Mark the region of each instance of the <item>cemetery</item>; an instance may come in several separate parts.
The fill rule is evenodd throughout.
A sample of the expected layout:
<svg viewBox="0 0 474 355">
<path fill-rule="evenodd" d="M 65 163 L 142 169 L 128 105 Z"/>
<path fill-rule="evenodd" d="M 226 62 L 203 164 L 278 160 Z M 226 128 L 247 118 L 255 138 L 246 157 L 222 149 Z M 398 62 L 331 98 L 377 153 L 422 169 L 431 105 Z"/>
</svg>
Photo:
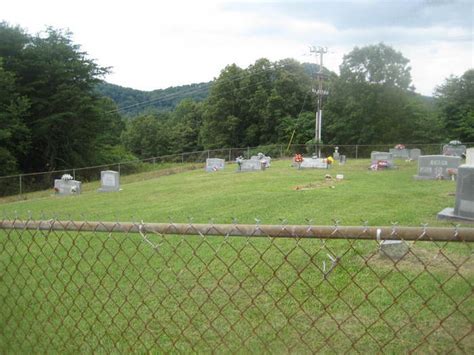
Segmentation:
<svg viewBox="0 0 474 355">
<path fill-rule="evenodd" d="M 369 168 L 369 169 L 374 170 L 394 169 L 395 167 L 393 154 L 389 152 L 380 152 L 374 151 L 372 152 L 371 153 L 371 164 Z"/>
<path fill-rule="evenodd" d="M 115 192 L 120 191 L 120 174 L 116 171 L 108 170 L 106 171 L 101 171 L 101 188 L 98 189 L 99 192 Z"/>
<path fill-rule="evenodd" d="M 68 174 L 64 174 L 61 178 L 62 179 L 55 179 L 54 182 L 54 188 L 55 194 L 60 196 L 77 195 L 81 193 L 81 182 L 79 181 L 74 180 L 72 176 Z"/>
</svg>

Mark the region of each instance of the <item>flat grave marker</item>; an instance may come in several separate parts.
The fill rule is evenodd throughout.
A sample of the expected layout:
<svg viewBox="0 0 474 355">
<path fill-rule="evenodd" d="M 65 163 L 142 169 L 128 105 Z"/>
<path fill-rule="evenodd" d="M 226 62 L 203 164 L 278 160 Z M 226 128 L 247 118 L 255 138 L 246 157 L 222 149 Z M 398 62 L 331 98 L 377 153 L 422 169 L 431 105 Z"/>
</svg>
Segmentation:
<svg viewBox="0 0 474 355">
<path fill-rule="evenodd" d="M 299 167 L 301 169 L 328 169 L 328 164 L 326 159 L 320 158 L 304 158 Z"/>
</svg>

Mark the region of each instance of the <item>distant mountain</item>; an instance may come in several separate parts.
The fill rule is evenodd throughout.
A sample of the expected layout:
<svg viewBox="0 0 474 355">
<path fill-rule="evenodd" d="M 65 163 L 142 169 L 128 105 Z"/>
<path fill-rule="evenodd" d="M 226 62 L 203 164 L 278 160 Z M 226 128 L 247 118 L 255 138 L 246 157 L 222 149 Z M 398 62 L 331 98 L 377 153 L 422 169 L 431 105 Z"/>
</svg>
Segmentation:
<svg viewBox="0 0 474 355">
<path fill-rule="evenodd" d="M 204 100 L 208 95 L 211 82 L 186 85 L 151 91 L 143 91 L 104 82 L 97 86 L 98 92 L 103 95 L 112 99 L 118 106 L 122 115 L 131 117 L 148 112 L 164 112 L 173 110 L 179 103 L 182 99 L 189 98 L 198 101 Z"/>
</svg>

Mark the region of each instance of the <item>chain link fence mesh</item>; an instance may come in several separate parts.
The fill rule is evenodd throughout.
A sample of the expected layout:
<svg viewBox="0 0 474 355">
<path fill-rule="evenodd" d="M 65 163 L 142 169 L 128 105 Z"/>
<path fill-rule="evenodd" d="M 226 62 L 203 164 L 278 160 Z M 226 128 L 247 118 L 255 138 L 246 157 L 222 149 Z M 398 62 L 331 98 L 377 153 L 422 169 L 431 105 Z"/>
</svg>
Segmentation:
<svg viewBox="0 0 474 355">
<path fill-rule="evenodd" d="M 61 221 L 21 221 L 4 218 L 0 225 L 0 350 L 5 353 L 50 352 L 159 352 L 276 353 L 411 352 L 474 353 L 473 306 L 474 263 L 472 253 L 473 229 L 452 228 L 342 227 L 221 225 L 120 223 Z M 401 240 L 407 247 L 401 256 L 395 257 L 382 253 L 380 243 L 386 239 Z"/>
</svg>

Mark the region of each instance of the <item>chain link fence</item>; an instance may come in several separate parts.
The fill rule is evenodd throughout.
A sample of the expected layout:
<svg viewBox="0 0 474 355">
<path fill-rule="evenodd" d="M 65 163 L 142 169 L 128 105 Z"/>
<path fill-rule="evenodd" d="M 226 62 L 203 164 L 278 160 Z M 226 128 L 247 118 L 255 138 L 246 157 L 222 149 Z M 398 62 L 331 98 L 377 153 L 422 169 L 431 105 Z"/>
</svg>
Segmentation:
<svg viewBox="0 0 474 355">
<path fill-rule="evenodd" d="M 2 353 L 55 352 L 124 352 L 311 353 L 315 352 L 334 353 L 352 352 L 371 353 L 441 352 L 474 353 L 473 306 L 474 267 L 473 252 L 474 228 L 398 227 L 344 226 L 207 224 L 95 222 L 46 220 L 21 220 L 4 217 L 0 224 L 0 348 Z M 398 252 L 393 253 L 393 240 L 397 241 Z"/>
</svg>

